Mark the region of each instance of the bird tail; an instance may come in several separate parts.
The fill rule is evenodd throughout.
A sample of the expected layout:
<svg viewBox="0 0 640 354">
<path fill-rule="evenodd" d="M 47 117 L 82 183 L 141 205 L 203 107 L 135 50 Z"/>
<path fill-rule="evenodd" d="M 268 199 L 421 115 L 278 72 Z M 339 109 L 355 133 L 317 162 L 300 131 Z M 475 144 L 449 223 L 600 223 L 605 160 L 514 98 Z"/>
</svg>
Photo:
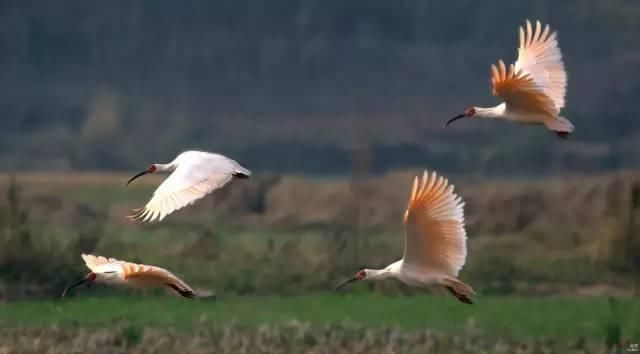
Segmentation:
<svg viewBox="0 0 640 354">
<path fill-rule="evenodd" d="M 547 128 L 556 132 L 557 133 L 561 133 L 568 134 L 573 132 L 575 128 L 573 124 L 566 118 L 561 116 L 557 116 L 553 118 L 555 119 L 550 119 L 545 122 Z"/>
<path fill-rule="evenodd" d="M 442 281 L 442 285 L 455 297 L 460 301 L 467 304 L 474 304 L 470 298 L 470 297 L 475 294 L 474 290 L 470 286 L 463 282 L 455 278 L 451 277 L 445 277 Z"/>
<path fill-rule="evenodd" d="M 235 166 L 234 171 L 232 175 L 237 178 L 244 179 L 248 179 L 251 175 L 251 171 L 239 165 Z"/>
</svg>

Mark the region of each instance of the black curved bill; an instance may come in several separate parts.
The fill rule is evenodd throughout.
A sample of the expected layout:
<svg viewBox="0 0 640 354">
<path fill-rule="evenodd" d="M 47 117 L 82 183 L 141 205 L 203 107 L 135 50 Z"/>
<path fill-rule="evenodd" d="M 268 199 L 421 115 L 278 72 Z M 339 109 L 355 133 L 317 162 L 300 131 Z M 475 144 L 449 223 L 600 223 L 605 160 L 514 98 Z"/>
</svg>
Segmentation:
<svg viewBox="0 0 640 354">
<path fill-rule="evenodd" d="M 449 126 L 452 123 L 457 120 L 465 117 L 465 114 L 461 114 L 454 117 L 447 121 L 444 125 L 445 128 Z"/>
<path fill-rule="evenodd" d="M 359 280 L 355 277 L 353 277 L 343 282 L 337 286 L 333 289 L 333 292 L 335 292 L 337 291 L 344 286 L 357 280 Z"/>
<path fill-rule="evenodd" d="M 143 171 L 130 178 L 126 184 L 127 185 L 128 185 L 134 180 L 148 173 L 148 171 L 144 170 L 146 171 Z"/>
<path fill-rule="evenodd" d="M 89 282 L 89 280 L 85 278 L 70 286 L 65 289 L 62 294 L 61 297 L 65 297 L 68 292 L 73 288 L 84 284 L 88 282 Z"/>
</svg>

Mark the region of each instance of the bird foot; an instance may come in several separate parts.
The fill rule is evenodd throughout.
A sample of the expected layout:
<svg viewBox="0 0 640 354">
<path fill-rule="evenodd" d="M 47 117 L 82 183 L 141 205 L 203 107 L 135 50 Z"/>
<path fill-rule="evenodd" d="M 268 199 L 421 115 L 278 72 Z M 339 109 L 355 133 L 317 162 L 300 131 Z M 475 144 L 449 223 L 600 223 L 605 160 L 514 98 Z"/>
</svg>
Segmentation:
<svg viewBox="0 0 640 354">
<path fill-rule="evenodd" d="M 570 134 L 569 132 L 565 132 L 555 131 L 556 134 L 558 138 L 567 140 Z"/>
<path fill-rule="evenodd" d="M 190 298 L 192 299 L 196 297 L 196 295 L 194 292 L 187 289 L 183 289 L 173 284 L 167 283 L 164 285 L 166 285 L 171 288 L 178 294 L 183 297 Z"/>
</svg>

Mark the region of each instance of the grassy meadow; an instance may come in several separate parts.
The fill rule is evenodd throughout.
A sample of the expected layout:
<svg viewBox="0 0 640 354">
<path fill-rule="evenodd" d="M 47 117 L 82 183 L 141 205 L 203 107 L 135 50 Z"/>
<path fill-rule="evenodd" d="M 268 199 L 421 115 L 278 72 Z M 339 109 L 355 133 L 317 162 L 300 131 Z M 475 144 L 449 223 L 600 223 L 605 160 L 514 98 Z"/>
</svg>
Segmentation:
<svg viewBox="0 0 640 354">
<path fill-rule="evenodd" d="M 480 350 L 511 352 L 515 347 L 530 353 L 542 348 L 563 352 L 568 349 L 603 350 L 609 345 L 623 345 L 640 335 L 640 301 L 633 299 L 610 300 L 587 298 L 533 298 L 481 296 L 473 306 L 462 306 L 448 297 L 403 296 L 393 297 L 366 294 L 345 295 L 313 293 L 306 296 L 286 297 L 271 296 L 255 297 L 246 296 L 192 301 L 168 297 L 146 296 L 94 297 L 85 293 L 72 300 L 24 301 L 1 305 L 0 327 L 10 329 L 0 336 L 8 343 L 17 342 L 17 336 L 35 335 L 39 340 L 47 341 L 51 335 L 35 329 L 49 329 L 57 333 L 66 333 L 69 339 L 58 339 L 52 348 L 62 351 L 73 344 L 72 338 L 109 329 L 107 333 L 116 338 L 112 342 L 102 343 L 102 347 L 143 350 L 146 345 L 142 337 L 172 334 L 182 342 L 194 335 L 213 340 L 231 332 L 252 342 L 256 331 L 276 331 L 282 342 L 269 338 L 271 349 L 280 352 L 294 352 L 330 347 L 343 350 L 350 348 L 356 352 L 379 351 L 390 346 L 401 352 L 447 352 L 451 350 L 471 353 Z M 367 343 L 366 336 L 379 336 L 379 343 Z M 333 343 L 327 334 L 339 337 L 340 343 Z M 234 345 L 228 344 L 219 350 L 230 350 Z M 390 332 L 405 339 L 398 342 Z M 362 342 L 359 350 L 349 346 Z M 199 340 L 204 351 L 206 341 Z M 260 345 L 251 342 L 249 348 Z"/>
<path fill-rule="evenodd" d="M 388 352 L 417 353 L 432 352 L 489 353 L 557 351 L 594 352 L 624 346 L 640 337 L 638 285 L 636 210 L 632 196 L 638 174 L 629 172 L 584 178 L 579 176 L 527 181 L 480 181 L 452 175 L 451 179 L 465 200 L 470 257 L 460 276 L 479 292 L 474 306 L 463 305 L 448 296 L 438 296 L 391 281 L 355 285 L 342 294 L 330 294 L 332 286 L 362 267 L 382 267 L 402 256 L 402 231 L 401 219 L 412 171 L 403 171 L 356 181 L 267 175 L 236 183 L 157 224 L 133 223 L 124 218 L 132 209 L 144 205 L 161 179 L 150 175 L 125 188 L 126 174 L 57 174 L 35 173 L 0 177 L 0 295 L 0 351 L 38 353 L 47 347 L 51 353 L 67 353 L 74 348 L 97 353 L 140 352 L 318 352 L 347 353 Z M 86 252 L 167 267 L 201 292 L 217 293 L 217 299 L 184 300 L 168 296 L 163 291 L 131 292 L 98 286 L 79 290 L 65 300 L 58 299 L 63 288 L 87 273 L 79 255 Z"/>
<path fill-rule="evenodd" d="M 217 300 L 205 299 L 190 301 L 171 297 L 149 296 L 142 297 L 128 296 L 95 297 L 85 291 L 72 300 L 24 301 L 2 305 L 3 315 L 0 322 L 5 327 L 44 327 L 54 325 L 65 327 L 83 326 L 96 327 L 112 326 L 124 323 L 132 326 L 170 328 L 189 331 L 201 326 L 213 326 L 230 323 L 246 327 L 259 326 L 266 323 L 282 325 L 295 321 L 306 323 L 318 330 L 329 324 L 349 324 L 372 327 L 389 327 L 406 330 L 428 329 L 452 333 L 476 330 L 490 337 L 523 340 L 543 337 L 561 340 L 583 337 L 602 342 L 607 338 L 607 325 L 612 321 L 620 325 L 622 337 L 635 338 L 640 332 L 640 318 L 634 314 L 640 313 L 640 301 L 636 299 L 609 300 L 602 298 L 537 298 L 481 296 L 473 306 L 462 306 L 449 297 L 420 295 L 396 297 L 366 294 L 349 295 L 313 293 L 305 296 L 223 297 Z"/>
</svg>

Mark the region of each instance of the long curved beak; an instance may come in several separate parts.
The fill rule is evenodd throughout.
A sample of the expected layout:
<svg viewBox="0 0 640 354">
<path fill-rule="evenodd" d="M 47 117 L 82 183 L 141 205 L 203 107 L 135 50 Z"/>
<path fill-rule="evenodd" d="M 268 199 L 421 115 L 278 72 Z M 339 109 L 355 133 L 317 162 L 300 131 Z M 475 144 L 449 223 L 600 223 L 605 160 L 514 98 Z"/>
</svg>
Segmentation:
<svg viewBox="0 0 640 354">
<path fill-rule="evenodd" d="M 345 281 L 341 283 L 333 289 L 333 292 L 335 292 L 337 291 L 344 286 L 350 283 L 357 281 L 359 279 L 354 276 Z"/>
<path fill-rule="evenodd" d="M 449 126 L 450 124 L 459 119 L 466 117 L 466 115 L 464 114 L 460 114 L 448 120 L 444 125 L 445 128 Z"/>
<path fill-rule="evenodd" d="M 149 173 L 146 169 L 145 171 L 143 171 L 130 178 L 126 184 L 127 185 L 129 185 L 133 180 L 137 179 L 137 178 Z"/>
<path fill-rule="evenodd" d="M 61 297 L 65 297 L 68 292 L 69 291 L 73 288 L 84 284 L 86 283 L 90 283 L 91 282 L 89 279 L 85 278 L 81 280 L 66 288 L 63 292 L 61 296 Z"/>
</svg>

